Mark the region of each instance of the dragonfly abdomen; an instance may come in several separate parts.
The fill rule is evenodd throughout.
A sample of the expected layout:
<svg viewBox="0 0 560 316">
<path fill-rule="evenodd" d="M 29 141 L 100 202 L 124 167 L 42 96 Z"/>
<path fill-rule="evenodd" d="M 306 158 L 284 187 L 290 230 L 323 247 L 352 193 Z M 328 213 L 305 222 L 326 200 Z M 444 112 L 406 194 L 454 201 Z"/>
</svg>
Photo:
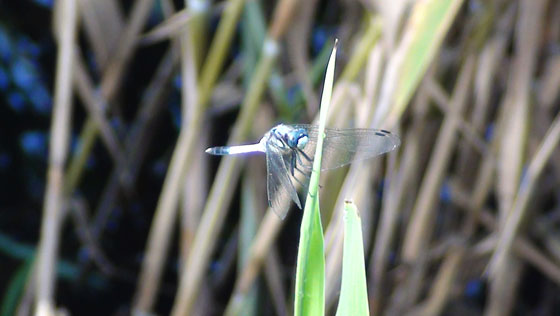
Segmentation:
<svg viewBox="0 0 560 316">
<path fill-rule="evenodd" d="M 236 146 L 225 146 L 213 147 L 209 148 L 204 152 L 214 155 L 228 155 L 241 154 L 259 152 L 265 152 L 261 144 L 257 142 L 257 144 L 242 145 Z"/>
</svg>

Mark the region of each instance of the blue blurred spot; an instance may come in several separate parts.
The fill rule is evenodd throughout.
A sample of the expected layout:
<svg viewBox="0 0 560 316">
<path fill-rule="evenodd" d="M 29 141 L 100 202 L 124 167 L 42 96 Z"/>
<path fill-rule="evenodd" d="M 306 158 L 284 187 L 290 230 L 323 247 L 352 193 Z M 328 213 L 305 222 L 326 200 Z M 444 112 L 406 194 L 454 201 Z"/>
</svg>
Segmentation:
<svg viewBox="0 0 560 316">
<path fill-rule="evenodd" d="M 469 3 L 468 8 L 471 14 L 475 14 L 479 12 L 484 8 L 480 2 L 481 1 L 469 1 Z"/>
<path fill-rule="evenodd" d="M 383 193 L 387 188 L 388 190 L 389 181 L 384 178 L 380 180 L 379 186 L 377 186 L 375 191 L 378 198 L 382 198 L 383 197 Z"/>
<path fill-rule="evenodd" d="M 74 154 L 77 154 L 77 151 L 80 150 L 80 146 L 81 144 L 79 140 L 79 138 L 76 133 L 72 133 L 71 139 L 70 142 L 70 152 Z"/>
<path fill-rule="evenodd" d="M 11 58 L 12 52 L 11 41 L 9 36 L 7 33 L 5 28 L 3 28 L 0 24 L 0 57 L 3 61 L 7 61 Z"/>
<path fill-rule="evenodd" d="M 119 226 L 119 222 L 117 220 L 113 219 L 109 219 L 107 222 L 106 227 L 108 231 L 115 231 L 117 230 Z"/>
<path fill-rule="evenodd" d="M 26 54 L 31 56 L 36 57 L 39 55 L 40 51 L 40 47 L 36 44 L 27 38 L 22 36 L 17 41 L 17 48 L 22 54 Z"/>
<path fill-rule="evenodd" d="M 328 34 L 325 28 L 321 27 L 317 27 L 313 32 L 312 37 L 312 48 L 313 54 L 318 54 L 322 49 L 326 42 L 328 38 Z"/>
<path fill-rule="evenodd" d="M 298 94 L 301 90 L 301 86 L 298 84 L 296 84 L 288 89 L 287 93 L 286 98 L 289 104 L 294 104 L 297 98 Z"/>
<path fill-rule="evenodd" d="M 107 222 L 107 230 L 112 231 L 116 231 L 119 227 L 120 223 L 120 219 L 122 215 L 122 210 L 120 207 L 116 207 L 112 209 L 110 215 L 109 213 L 109 218 Z"/>
<path fill-rule="evenodd" d="M 120 118 L 116 117 L 112 117 L 110 120 L 110 124 L 111 126 L 117 134 L 117 135 L 122 136 L 125 130 L 125 127 L 123 122 Z"/>
<path fill-rule="evenodd" d="M 16 112 L 20 113 L 24 108 L 25 104 L 25 100 L 23 96 L 20 92 L 16 91 L 12 91 L 7 95 L 8 102 L 11 108 Z"/>
<path fill-rule="evenodd" d="M 86 54 L 87 58 L 87 64 L 94 74 L 98 75 L 99 73 L 99 67 L 94 54 L 90 51 L 89 50 Z"/>
<path fill-rule="evenodd" d="M 521 191 L 526 189 L 529 182 L 529 180 L 527 176 L 528 166 L 528 164 L 524 164 L 522 168 L 521 178 L 519 186 Z"/>
<path fill-rule="evenodd" d="M 485 134 L 484 136 L 485 140 L 490 141 L 493 137 L 494 131 L 494 127 L 495 127 L 493 123 L 489 123 L 491 124 L 488 124 L 486 130 L 485 129 Z"/>
<path fill-rule="evenodd" d="M 164 18 L 162 8 L 160 2 L 161 1 L 155 1 L 150 12 L 148 19 L 148 26 L 153 26 L 159 24 L 163 19 Z"/>
<path fill-rule="evenodd" d="M 97 161 L 94 156 L 89 156 L 86 162 L 86 168 L 87 170 L 91 170 L 95 168 Z"/>
<path fill-rule="evenodd" d="M 33 106 L 33 108 L 37 113 L 46 115 L 51 113 L 52 103 L 51 95 L 43 85 L 35 85 L 35 87 L 29 91 L 29 97 L 30 101 Z"/>
<path fill-rule="evenodd" d="M 140 264 L 141 263 L 144 261 L 144 254 L 142 253 L 140 253 L 136 255 L 134 259 L 135 262 Z"/>
<path fill-rule="evenodd" d="M 380 179 L 379 188 L 381 192 L 389 188 L 390 180 L 385 178 Z"/>
<path fill-rule="evenodd" d="M 389 253 L 388 260 L 390 264 L 395 264 L 397 260 L 398 257 L 397 256 L 396 252 L 392 251 Z"/>
<path fill-rule="evenodd" d="M 210 270 L 212 273 L 216 273 L 221 271 L 222 269 L 223 271 L 223 264 L 221 262 L 217 261 L 213 261 L 210 265 Z"/>
<path fill-rule="evenodd" d="M 3 67 L 0 67 L 0 90 L 4 91 L 8 88 L 10 81 L 10 79 L 6 71 Z"/>
<path fill-rule="evenodd" d="M 26 189 L 27 189 L 29 195 L 35 200 L 39 200 L 43 198 L 44 192 L 44 181 L 35 176 L 31 176 L 28 181 Z"/>
<path fill-rule="evenodd" d="M 180 91 L 182 86 L 182 78 L 180 74 L 177 74 L 173 79 L 173 85 L 176 89 Z"/>
<path fill-rule="evenodd" d="M 46 154 L 47 150 L 47 138 L 44 132 L 38 131 L 28 131 L 24 132 L 20 139 L 20 144 L 23 150 L 27 155 L 34 156 L 42 156 Z"/>
<path fill-rule="evenodd" d="M 83 262 L 85 262 L 89 260 L 90 256 L 90 252 L 88 248 L 86 247 L 81 247 L 78 252 L 77 257 L 78 255 L 78 261 Z"/>
<path fill-rule="evenodd" d="M 0 153 L 0 169 L 8 169 L 11 164 L 12 160 L 9 154 L 4 152 L 2 153 Z"/>
<path fill-rule="evenodd" d="M 34 86 L 37 81 L 36 71 L 32 64 L 27 59 L 21 58 L 17 58 L 11 65 L 11 70 L 12 76 L 14 83 L 24 91 L 28 91 Z"/>
<path fill-rule="evenodd" d="M 174 128 L 180 129 L 181 125 L 181 111 L 178 103 L 176 102 L 171 102 L 168 108 L 171 114 L 173 125 L 176 127 Z"/>
<path fill-rule="evenodd" d="M 131 213 L 136 214 L 137 214 L 141 213 L 142 209 L 142 207 L 140 203 L 136 202 L 132 204 L 130 208 Z"/>
<path fill-rule="evenodd" d="M 163 177 L 164 176 L 167 169 L 167 165 L 166 164 L 163 160 L 159 159 L 152 165 L 152 170 L 153 174 L 159 177 Z"/>
<path fill-rule="evenodd" d="M 452 195 L 452 191 L 450 186 L 448 182 L 446 181 L 445 181 L 442 186 L 440 190 L 440 200 L 445 203 L 449 203 L 451 201 Z"/>
<path fill-rule="evenodd" d="M 480 280 L 476 279 L 476 280 L 469 280 L 465 287 L 465 295 L 470 298 L 475 298 L 481 295 L 483 290 L 483 284 Z"/>
<path fill-rule="evenodd" d="M 53 4 L 53 0 L 33 0 L 34 3 L 41 6 L 48 8 L 52 8 Z"/>
</svg>

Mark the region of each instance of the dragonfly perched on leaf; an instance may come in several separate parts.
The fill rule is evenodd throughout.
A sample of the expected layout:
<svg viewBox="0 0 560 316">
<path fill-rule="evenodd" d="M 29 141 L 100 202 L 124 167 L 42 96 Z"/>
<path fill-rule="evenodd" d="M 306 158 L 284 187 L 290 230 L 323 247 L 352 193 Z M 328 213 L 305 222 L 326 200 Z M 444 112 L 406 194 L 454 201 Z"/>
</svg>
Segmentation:
<svg viewBox="0 0 560 316">
<path fill-rule="evenodd" d="M 266 154 L 267 174 L 267 188 L 269 205 L 280 218 L 285 219 L 288 209 L 281 207 L 281 201 L 285 198 L 291 198 L 301 210 L 302 207 L 297 192 L 292 182 L 291 178 L 303 185 L 296 177 L 296 172 L 304 175 L 309 178 L 312 168 L 318 134 L 318 126 L 301 124 L 295 125 L 279 124 L 267 132 L 258 143 L 245 145 L 212 147 L 205 152 L 214 155 L 231 155 L 261 152 Z M 356 161 L 371 158 L 396 149 L 400 144 L 400 138 L 387 130 L 352 128 L 344 129 L 326 128 L 323 144 L 323 156 L 320 170 L 326 170 L 338 168 Z"/>
</svg>

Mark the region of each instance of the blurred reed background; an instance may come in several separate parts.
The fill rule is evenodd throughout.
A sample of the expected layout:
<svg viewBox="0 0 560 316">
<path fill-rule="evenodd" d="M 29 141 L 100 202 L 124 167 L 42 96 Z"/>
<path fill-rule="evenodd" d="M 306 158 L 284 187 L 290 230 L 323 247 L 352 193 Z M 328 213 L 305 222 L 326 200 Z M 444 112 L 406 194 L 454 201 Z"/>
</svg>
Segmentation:
<svg viewBox="0 0 560 316">
<path fill-rule="evenodd" d="M 323 174 L 321 196 L 326 254 L 326 314 L 336 311 L 341 273 L 343 201 L 351 197 L 361 211 L 371 314 L 378 315 L 507 315 L 511 314 L 554 315 L 560 308 L 560 152 L 557 148 L 560 137 L 560 1 L 534 0 L 410 0 L 268 1 L 142 0 L 132 1 L 100 0 L 0 1 L 0 189 L 0 280 L 2 287 L 1 315 L 166 315 L 220 315 L 242 305 L 241 315 L 288 315 L 292 313 L 295 266 L 301 212 L 294 207 L 283 222 L 267 207 L 264 156 L 219 159 L 203 154 L 208 146 L 254 142 L 277 122 L 309 123 L 317 116 L 324 70 L 335 37 L 340 39 L 329 127 L 371 127 L 388 129 L 401 135 L 402 147 L 387 156 Z"/>
</svg>

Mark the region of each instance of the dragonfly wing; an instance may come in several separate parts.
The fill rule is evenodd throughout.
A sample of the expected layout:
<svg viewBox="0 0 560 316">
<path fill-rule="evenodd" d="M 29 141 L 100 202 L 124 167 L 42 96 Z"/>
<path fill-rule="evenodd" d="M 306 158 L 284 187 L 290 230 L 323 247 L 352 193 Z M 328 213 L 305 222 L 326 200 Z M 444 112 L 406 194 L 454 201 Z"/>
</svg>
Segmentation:
<svg viewBox="0 0 560 316">
<path fill-rule="evenodd" d="M 289 208 L 285 203 L 291 198 L 301 210 L 301 204 L 296 191 L 289 177 L 289 172 L 284 162 L 283 156 L 279 150 L 273 146 L 269 145 L 268 144 L 266 153 L 267 169 L 267 185 L 268 201 L 270 206 L 277 215 L 282 219 L 284 219 Z"/>
<path fill-rule="evenodd" d="M 326 136 L 323 143 L 323 157 L 321 167 L 322 170 L 326 170 L 338 168 L 356 161 L 367 159 L 389 152 L 397 148 L 400 144 L 400 137 L 385 130 L 353 128 L 345 129 L 326 128 L 325 131 Z M 308 132 L 309 141 L 304 150 L 305 154 L 313 158 L 315 151 L 318 135 L 318 126 L 312 125 L 297 125 L 297 127 L 306 128 Z M 305 162 L 306 159 L 301 159 L 297 161 L 303 164 L 311 167 L 312 162 Z"/>
</svg>

